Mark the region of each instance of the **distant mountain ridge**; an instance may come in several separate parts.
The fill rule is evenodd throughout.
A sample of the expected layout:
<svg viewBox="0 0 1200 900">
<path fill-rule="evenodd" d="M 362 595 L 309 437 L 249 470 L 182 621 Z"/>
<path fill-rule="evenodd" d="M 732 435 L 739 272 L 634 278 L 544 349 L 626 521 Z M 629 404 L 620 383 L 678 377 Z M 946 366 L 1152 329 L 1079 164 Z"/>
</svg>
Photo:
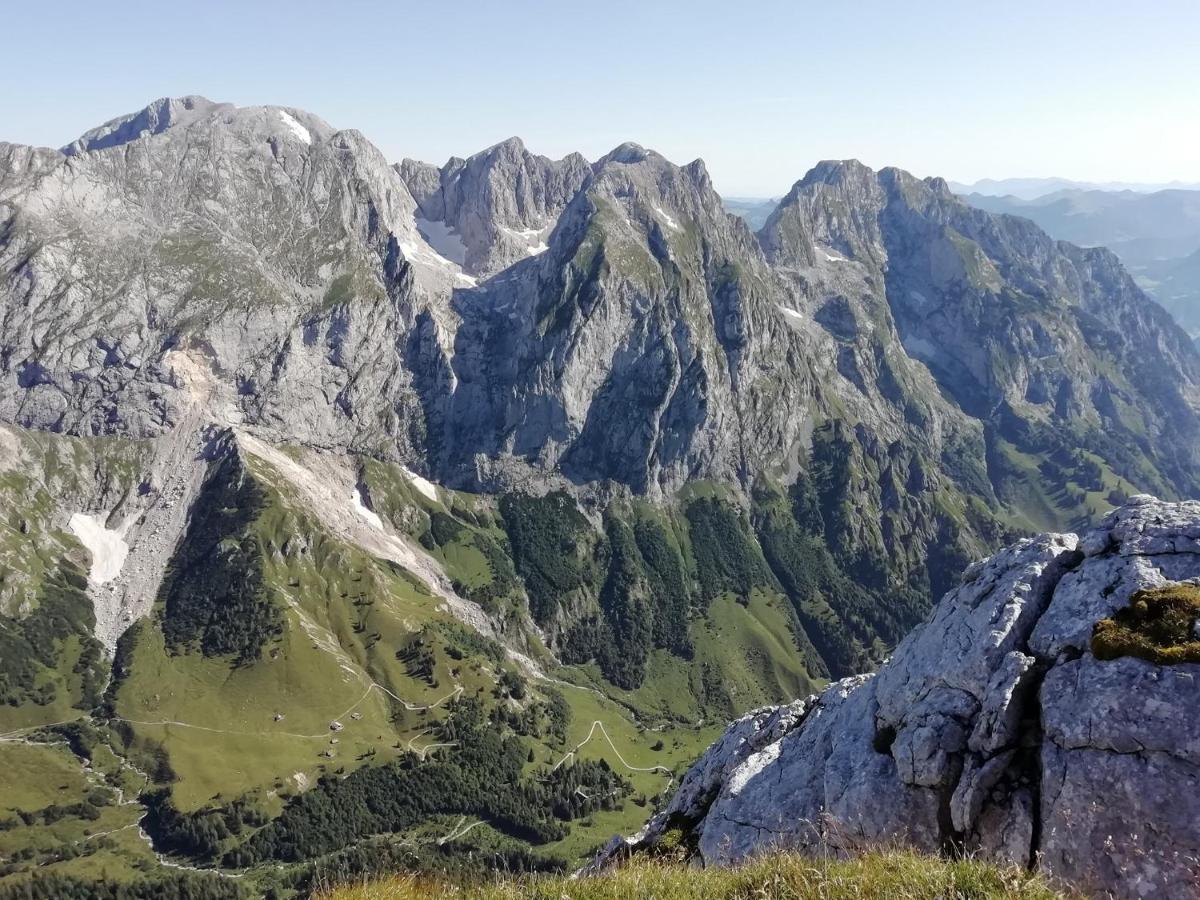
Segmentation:
<svg viewBox="0 0 1200 900">
<path fill-rule="evenodd" d="M 743 218 L 753 230 L 758 231 L 765 223 L 778 204 L 778 199 L 722 197 L 723 206 L 727 211 Z"/>
<path fill-rule="evenodd" d="M 958 194 L 981 194 L 987 196 L 1013 196 L 1025 200 L 1032 200 L 1061 190 L 1102 191 L 1108 192 L 1125 191 L 1148 193 L 1164 190 L 1200 190 L 1200 182 L 1185 182 L 1177 181 L 1161 183 L 1119 182 L 1088 182 L 1055 177 L 1045 178 L 1026 178 L 982 179 L 973 183 L 950 182 L 951 189 Z"/>
</svg>

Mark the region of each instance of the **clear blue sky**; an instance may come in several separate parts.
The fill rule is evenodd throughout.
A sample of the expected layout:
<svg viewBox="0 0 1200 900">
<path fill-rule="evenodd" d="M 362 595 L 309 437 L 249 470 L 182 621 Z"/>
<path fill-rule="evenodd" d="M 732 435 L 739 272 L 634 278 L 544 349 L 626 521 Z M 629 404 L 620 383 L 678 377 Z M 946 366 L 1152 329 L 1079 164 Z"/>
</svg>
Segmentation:
<svg viewBox="0 0 1200 900">
<path fill-rule="evenodd" d="M 1055 175 L 1085 180 L 1200 181 L 1200 4 L 1193 0 L 1045 0 L 1009 3 L 740 0 L 721 2 L 455 0 L 446 3 L 357 0 L 346 2 L 67 2 L 6 4 L 0 140 L 57 146 L 110 117 L 139 108 L 155 97 L 195 93 L 244 105 L 267 103 L 304 107 L 335 126 L 359 128 L 393 159 L 410 156 L 440 163 L 452 154 L 465 156 L 515 133 L 534 151 L 556 157 L 575 149 L 594 159 L 624 140 L 635 140 L 681 163 L 702 156 L 725 194 L 763 196 L 782 193 L 818 159 L 856 157 L 873 166 L 893 165 L 963 181 L 986 177 Z"/>
</svg>

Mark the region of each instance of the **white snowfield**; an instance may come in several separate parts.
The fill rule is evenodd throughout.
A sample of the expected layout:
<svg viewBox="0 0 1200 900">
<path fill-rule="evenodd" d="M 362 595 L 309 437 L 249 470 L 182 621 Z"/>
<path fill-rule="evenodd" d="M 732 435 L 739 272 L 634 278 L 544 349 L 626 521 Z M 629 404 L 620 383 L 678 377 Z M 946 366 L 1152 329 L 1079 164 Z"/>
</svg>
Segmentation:
<svg viewBox="0 0 1200 900">
<path fill-rule="evenodd" d="M 406 477 L 416 489 L 429 499 L 435 502 L 439 501 L 437 487 L 431 482 L 404 467 L 403 471 Z"/>
<path fill-rule="evenodd" d="M 451 227 L 444 222 L 430 220 L 417 216 L 415 222 L 418 231 L 422 238 L 442 257 L 460 266 L 464 266 L 467 250 L 461 236 Z"/>
<path fill-rule="evenodd" d="M 90 553 L 92 558 L 89 579 L 93 584 L 103 584 L 115 580 L 120 574 L 129 552 L 129 546 L 123 538 L 131 523 L 127 521 L 117 530 L 106 529 L 103 518 L 83 513 L 75 513 L 69 520 L 70 529 Z"/>
<path fill-rule="evenodd" d="M 459 235 L 443 222 L 433 222 L 420 217 L 414 217 L 414 234 L 409 235 L 417 240 L 400 240 L 399 245 L 404 256 L 408 261 L 447 270 L 454 280 L 469 287 L 477 286 L 477 279 L 461 270 L 466 254 L 466 248 Z"/>
<path fill-rule="evenodd" d="M 548 225 L 541 228 L 512 229 L 505 226 L 500 226 L 501 230 L 527 244 L 526 251 L 529 256 L 535 256 L 545 252 L 549 247 L 542 236 L 552 227 Z"/>
<path fill-rule="evenodd" d="M 671 216 L 658 206 L 654 206 L 654 211 L 660 215 L 665 221 L 668 227 L 674 230 L 679 230 L 679 226 Z"/>
<path fill-rule="evenodd" d="M 281 108 L 278 112 L 280 118 L 299 140 L 308 145 L 312 145 L 312 138 L 310 132 L 298 121 L 292 116 Z"/>
<path fill-rule="evenodd" d="M 383 522 L 377 513 L 365 506 L 362 499 L 360 488 L 356 487 L 351 492 L 351 499 L 355 512 L 364 520 L 375 528 L 382 531 L 385 530 Z"/>
</svg>

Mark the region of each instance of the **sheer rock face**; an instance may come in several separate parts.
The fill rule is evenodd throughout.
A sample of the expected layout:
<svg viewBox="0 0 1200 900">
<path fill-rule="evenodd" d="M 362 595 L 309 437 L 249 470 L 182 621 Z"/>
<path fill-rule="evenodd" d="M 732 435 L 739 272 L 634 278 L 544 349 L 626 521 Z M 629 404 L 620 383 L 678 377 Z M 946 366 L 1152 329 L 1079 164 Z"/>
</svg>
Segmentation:
<svg viewBox="0 0 1200 900">
<path fill-rule="evenodd" d="M 450 484 L 479 488 L 614 481 L 649 494 L 670 493 L 695 477 L 750 484 L 763 472 L 786 482 L 804 467 L 817 425 L 835 425 L 861 479 L 850 488 L 864 528 L 851 542 L 881 546 L 890 555 L 911 556 L 948 522 L 938 494 L 971 495 L 994 507 L 1003 479 L 993 438 L 1048 427 L 1069 433 L 1139 485 L 1171 495 L 1195 490 L 1199 361 L 1186 338 L 1143 297 L 1108 255 L 1055 243 L 1027 224 L 969 209 L 941 183 L 849 162 L 820 164 L 797 184 L 758 236 L 725 214 L 701 161 L 680 167 L 632 143 L 591 164 L 574 154 L 556 162 L 530 153 L 515 139 L 439 168 L 408 160 L 393 167 L 356 131 L 340 131 L 299 109 L 240 107 L 189 97 L 162 101 L 93 130 L 61 152 L 0 144 L 0 420 L 78 434 L 154 435 L 173 428 L 200 397 L 210 421 L 255 429 L 267 438 L 395 457 Z"/>
<path fill-rule="evenodd" d="M 417 200 L 426 233 L 448 234 L 448 243 L 461 242 L 464 269 L 472 275 L 488 277 L 526 258 L 546 251 L 546 240 L 561 213 L 592 173 L 590 165 L 580 154 L 572 154 L 557 162 L 528 152 L 518 138 L 512 138 L 466 160 L 452 159 L 439 170 L 428 164 L 406 159 L 396 168 Z"/>
<path fill-rule="evenodd" d="M 819 257 L 852 259 L 874 285 L 882 285 L 896 333 L 907 355 L 923 363 L 958 407 L 1007 440 L 1050 422 L 1081 434 L 1102 432 L 1180 449 L 1196 442 L 1199 363 L 1182 330 L 1172 327 L 1165 310 L 1145 300 L 1114 254 L 1103 248 L 1084 249 L 1053 240 L 1028 220 L 980 213 L 959 201 L 940 178 L 920 180 L 894 167 L 875 172 L 854 162 L 819 164 L 794 187 L 765 225 L 760 237 L 769 259 L 783 270 L 802 271 Z M 1165 453 L 1160 465 L 1168 480 L 1194 483 L 1195 458 L 1186 449 L 1180 459 Z M 853 315 L 842 306 L 824 312 L 833 331 L 854 331 Z"/>
<path fill-rule="evenodd" d="M 160 98 L 139 112 L 119 117 L 87 132 L 62 150 L 64 154 L 71 156 L 128 143 L 144 136 L 158 134 L 171 127 L 176 127 L 200 120 L 215 113 L 232 113 L 236 108 L 230 103 L 215 103 L 199 96 L 187 96 L 182 98 Z"/>
<path fill-rule="evenodd" d="M 1171 582 L 1200 580 L 1200 502 L 1166 503 L 1138 495 L 1085 536 L 1048 534 L 1020 542 L 973 566 L 876 674 L 835 683 L 818 696 L 791 706 L 758 711 L 736 722 L 684 778 L 673 800 L 637 837 L 608 845 L 596 867 L 636 848 L 651 847 L 669 828 L 686 827 L 705 863 L 729 863 L 776 845 L 843 852 L 898 840 L 929 852 L 961 850 L 1040 869 L 1088 892 L 1134 897 L 1193 897 L 1200 870 L 1200 817 L 1195 798 L 1200 776 L 1200 730 L 1195 713 L 1200 665 L 1158 666 L 1133 657 L 1099 662 L 1090 652 L 1091 625 L 1127 604 L 1134 591 Z"/>
<path fill-rule="evenodd" d="M 815 402 L 809 363 L 812 336 L 791 328 L 774 303 L 777 286 L 748 230 L 726 216 L 701 164 L 680 168 L 635 145 L 625 145 L 596 164 L 587 184 L 561 213 L 545 253 L 517 265 L 464 300 L 475 307 L 459 333 L 455 365 L 459 387 L 451 403 L 445 446 L 468 452 L 534 458 L 544 468 L 559 468 L 577 482 L 619 476 L 640 491 L 704 475 L 735 481 L 751 455 L 765 461 L 785 455 L 811 421 Z M 478 346 L 495 348 L 486 356 L 473 352 Z"/>
<path fill-rule="evenodd" d="M 412 415 L 419 412 L 401 352 L 418 312 L 439 323 L 453 319 L 445 303 L 459 272 L 424 243 L 414 227 L 415 201 L 385 159 L 355 131 L 336 131 L 309 113 L 277 108 L 237 108 L 188 99 L 157 105 L 90 133 L 68 148 L 70 156 L 0 144 L 0 314 L 3 320 L 0 417 L 26 426 L 86 434 L 121 433 L 147 437 L 169 429 L 202 397 L 208 419 L 225 424 L 251 423 L 304 442 L 353 447 L 388 442 L 411 451 Z"/>
</svg>

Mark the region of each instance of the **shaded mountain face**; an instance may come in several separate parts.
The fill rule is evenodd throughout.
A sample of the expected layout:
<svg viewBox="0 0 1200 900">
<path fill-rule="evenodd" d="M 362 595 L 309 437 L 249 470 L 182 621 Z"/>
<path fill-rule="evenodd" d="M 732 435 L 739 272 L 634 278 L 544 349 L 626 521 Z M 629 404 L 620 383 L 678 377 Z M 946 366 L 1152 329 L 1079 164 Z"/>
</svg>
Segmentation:
<svg viewBox="0 0 1200 900">
<path fill-rule="evenodd" d="M 1193 253 L 1181 259 L 1169 259 L 1149 264 L 1139 274 L 1139 281 L 1176 319 L 1195 340 L 1200 340 L 1200 248 Z"/>
<path fill-rule="evenodd" d="M 488 818 L 518 866 L 530 848 L 581 854 L 571 823 L 607 807 L 571 797 L 634 797 L 661 790 L 670 768 L 697 750 L 701 726 L 875 665 L 974 559 L 1015 531 L 1087 521 L 1138 490 L 1196 495 L 1198 356 L 1184 334 L 1138 290 L 1111 253 L 1053 241 L 1029 222 L 967 207 L 939 181 L 847 162 L 822 162 L 792 188 L 757 233 L 725 210 L 700 160 L 681 167 L 633 143 L 596 160 L 539 158 L 514 139 L 445 166 L 388 161 L 361 136 L 299 110 L 166 99 L 90 132 L 63 151 L 0 144 L 0 495 L 8 512 L 0 538 L 0 634 L 31 636 L 1 678 L 0 736 L 79 717 L 158 789 L 150 823 L 157 849 L 242 867 L 306 864 L 378 835 L 428 827 L 434 814 L 398 802 L 386 817 L 360 801 L 382 788 L 370 775 L 314 783 L 332 769 L 371 772 L 375 760 L 453 781 L 435 816 Z M 600 731 L 611 730 L 629 785 L 587 768 L 477 804 L 480 773 L 565 760 Z M 481 749 L 456 776 L 436 767 L 422 741 Z M 323 815 L 354 806 L 334 836 Z"/>
<path fill-rule="evenodd" d="M 1026 220 L 988 215 L 961 204 L 938 180 L 921 182 L 896 169 L 874 174 L 860 168 L 840 166 L 810 174 L 796 189 L 795 215 L 808 214 L 800 223 L 839 252 L 867 263 L 882 282 L 899 337 L 909 355 L 922 361 L 960 408 L 986 425 L 990 447 L 998 440 L 1022 442 L 1043 424 L 1079 443 L 1102 444 L 1101 434 L 1120 435 L 1136 448 L 1126 464 L 1136 466 L 1136 456 L 1149 455 L 1171 483 L 1187 483 L 1192 462 L 1186 453 L 1172 462 L 1164 447 L 1184 448 L 1195 425 L 1194 415 L 1197 362 L 1185 338 L 1162 311 L 1144 297 L 1111 252 L 1055 242 Z M 787 201 L 765 231 L 767 247 L 778 244 L 786 254 Z M 1112 446 L 1107 451 L 1114 463 L 1121 452 Z M 807 198 L 815 194 L 824 199 L 814 206 Z"/>
</svg>

